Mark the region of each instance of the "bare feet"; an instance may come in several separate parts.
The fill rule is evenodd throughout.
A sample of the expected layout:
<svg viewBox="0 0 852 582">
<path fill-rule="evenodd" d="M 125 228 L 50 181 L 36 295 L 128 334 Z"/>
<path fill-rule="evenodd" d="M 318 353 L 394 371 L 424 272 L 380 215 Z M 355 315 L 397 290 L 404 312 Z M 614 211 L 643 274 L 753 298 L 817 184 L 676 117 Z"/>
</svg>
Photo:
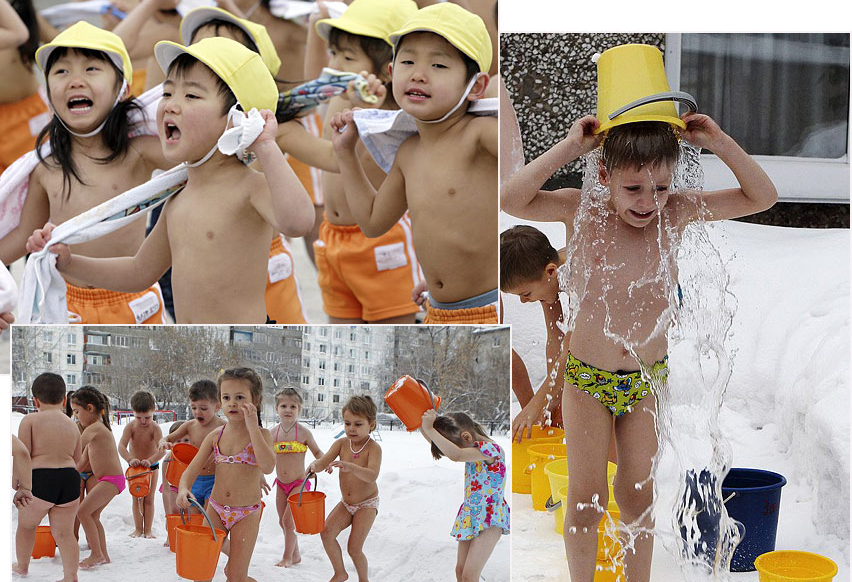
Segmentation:
<svg viewBox="0 0 852 582">
<path fill-rule="evenodd" d="M 62 580 L 56 581 L 59 582 L 78 582 L 78 579 L 76 575 L 71 578 L 63 578 Z"/>
<path fill-rule="evenodd" d="M 96 558 L 91 556 L 79 562 L 79 567 L 82 569 L 90 569 L 96 566 L 108 563 L 111 561 L 107 558 Z"/>
<path fill-rule="evenodd" d="M 163 544 L 164 547 L 169 547 L 169 545 L 168 538 Z"/>
<path fill-rule="evenodd" d="M 19 566 L 17 563 L 13 563 L 12 567 L 12 571 L 15 573 L 22 575 L 27 575 L 28 573 L 28 565 L 26 566 Z"/>
<path fill-rule="evenodd" d="M 348 574 L 344 573 L 340 574 L 336 574 L 331 578 L 329 582 L 343 582 L 347 580 L 348 580 Z"/>
<path fill-rule="evenodd" d="M 283 559 L 274 565 L 280 567 L 288 568 L 301 562 L 301 557 L 298 552 L 294 552 L 293 558 L 289 559 L 285 556 L 281 558 Z M 346 578 L 341 579 L 345 580 Z"/>
<path fill-rule="evenodd" d="M 133 538 L 137 538 L 141 536 L 142 536 L 142 532 L 139 530 L 134 530 L 130 535 L 129 533 L 129 537 Z"/>
<path fill-rule="evenodd" d="M 156 539 L 156 536 L 150 532 L 148 532 L 144 534 L 144 537 L 147 539 Z"/>
</svg>

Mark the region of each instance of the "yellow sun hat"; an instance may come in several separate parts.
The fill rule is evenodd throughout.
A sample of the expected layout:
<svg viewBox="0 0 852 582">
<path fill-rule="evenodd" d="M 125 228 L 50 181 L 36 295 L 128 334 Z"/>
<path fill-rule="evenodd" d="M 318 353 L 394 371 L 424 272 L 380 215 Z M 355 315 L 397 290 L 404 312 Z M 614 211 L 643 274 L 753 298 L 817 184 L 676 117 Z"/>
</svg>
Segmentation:
<svg viewBox="0 0 852 582">
<path fill-rule="evenodd" d="M 238 17 L 220 8 L 203 6 L 194 9 L 185 15 L 181 21 L 180 32 L 183 43 L 188 46 L 191 42 L 193 36 L 198 29 L 211 21 L 218 20 L 229 22 L 238 27 L 254 42 L 263 61 L 270 73 L 274 76 L 278 74 L 281 65 L 281 61 L 265 26 Z"/>
<path fill-rule="evenodd" d="M 390 35 L 390 40 L 396 51 L 400 40 L 403 36 L 413 32 L 423 31 L 432 32 L 441 36 L 463 53 L 475 61 L 479 66 L 481 72 L 487 73 L 490 68 L 492 59 L 492 47 L 491 40 L 483 20 L 478 16 L 453 3 L 446 2 L 428 6 L 419 10 L 403 24 L 401 28 Z"/>
<path fill-rule="evenodd" d="M 232 39 L 219 37 L 204 39 L 187 47 L 170 41 L 159 41 L 155 47 L 155 55 L 159 64 L 164 72 L 168 72 L 169 67 L 174 60 L 183 53 L 189 54 L 207 66 L 224 81 L 234 94 L 245 113 L 254 107 L 258 110 L 267 109 L 275 112 L 278 100 L 278 91 L 274 80 L 259 55 Z"/>
<path fill-rule="evenodd" d="M 413 0 L 354 0 L 339 18 L 331 18 L 319 20 L 316 24 L 317 33 L 324 39 L 328 41 L 331 28 L 337 28 L 351 34 L 379 38 L 390 44 L 389 35 L 403 24 L 418 10 L 417 5 Z"/>
<path fill-rule="evenodd" d="M 611 48 L 601 53 L 597 61 L 598 88 L 597 101 L 597 118 L 600 125 L 595 134 L 604 133 L 617 126 L 633 122 L 652 121 L 665 122 L 684 130 L 685 124 L 679 117 L 675 102 L 683 103 L 693 111 L 697 110 L 695 99 L 687 93 L 671 90 L 665 74 L 662 54 L 656 46 L 637 44 L 626 44 Z"/>
<path fill-rule="evenodd" d="M 84 21 L 79 21 L 56 36 L 51 42 L 40 47 L 36 52 L 36 61 L 43 72 L 52 52 L 58 48 L 90 49 L 104 52 L 121 72 L 128 84 L 132 82 L 132 67 L 130 58 L 122 39 L 114 33 L 97 27 Z"/>
</svg>

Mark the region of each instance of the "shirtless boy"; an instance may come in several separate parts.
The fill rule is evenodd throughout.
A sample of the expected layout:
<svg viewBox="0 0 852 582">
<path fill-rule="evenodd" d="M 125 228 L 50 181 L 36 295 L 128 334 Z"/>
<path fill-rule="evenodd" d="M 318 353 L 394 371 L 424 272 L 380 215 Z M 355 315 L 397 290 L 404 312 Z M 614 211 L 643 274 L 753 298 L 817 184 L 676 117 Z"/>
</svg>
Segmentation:
<svg viewBox="0 0 852 582">
<path fill-rule="evenodd" d="M 153 419 L 155 404 L 154 396 L 148 391 L 137 391 L 131 398 L 130 403 L 134 418 L 124 429 L 118 447 L 119 455 L 132 467 L 146 467 L 153 473 L 149 492 L 141 501 L 133 500 L 132 507 L 135 528 L 130 537 L 154 538 L 152 531 L 154 515 L 154 502 L 159 472 L 159 460 L 166 454 L 158 449 L 159 442 L 163 437 L 160 427 Z"/>
</svg>

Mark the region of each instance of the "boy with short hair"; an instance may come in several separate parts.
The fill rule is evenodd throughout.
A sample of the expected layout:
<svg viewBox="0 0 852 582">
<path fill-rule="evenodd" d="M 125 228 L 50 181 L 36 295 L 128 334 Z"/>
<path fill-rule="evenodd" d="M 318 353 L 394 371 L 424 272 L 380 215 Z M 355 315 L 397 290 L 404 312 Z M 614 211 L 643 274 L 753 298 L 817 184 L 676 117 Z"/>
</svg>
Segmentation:
<svg viewBox="0 0 852 582">
<path fill-rule="evenodd" d="M 312 203 L 275 142 L 277 124 L 273 113 L 279 100 L 276 85 L 260 56 L 229 38 L 206 38 L 186 48 L 171 42 L 159 42 L 155 51 L 162 67 L 168 74 L 157 115 L 159 132 L 165 158 L 175 162 L 188 161 L 186 188 L 166 202 L 161 218 L 135 256 L 100 260 L 70 255 L 67 245 L 55 244 L 58 269 L 105 288 L 120 290 L 147 288 L 172 266 L 172 285 L 177 323 L 265 323 L 267 319 L 264 297 L 269 246 L 274 231 L 297 237 L 310 231 L 314 216 Z M 216 145 L 234 115 L 241 116 L 235 105 L 251 113 L 237 128 L 228 131 L 245 132 L 246 128 L 263 126 L 261 134 L 251 143 L 238 148 L 245 159 L 250 161 L 252 148 L 265 173 L 256 172 L 237 159 L 219 152 Z M 43 248 L 54 225 L 36 231 L 28 243 L 31 252 Z"/>
<path fill-rule="evenodd" d="M 336 115 L 331 125 L 337 130 L 333 138 L 348 203 L 357 222 L 367 236 L 377 236 L 385 232 L 410 210 L 414 248 L 422 265 L 429 288 L 426 323 L 497 323 L 497 251 L 493 236 L 497 229 L 497 119 L 469 114 L 465 103 L 479 99 L 486 89 L 491 61 L 491 41 L 482 19 L 454 4 L 444 3 L 422 8 L 389 38 L 394 45 L 392 84 L 394 98 L 402 109 L 415 118 L 418 133 L 401 144 L 389 173 L 377 191 L 371 184 L 354 149 L 359 140 L 351 110 Z"/>
<path fill-rule="evenodd" d="M 45 515 L 49 516 L 51 531 L 61 554 L 64 576 L 61 582 L 76 582 L 78 569 L 79 549 L 74 533 L 74 522 L 79 504 L 80 490 L 80 477 L 76 467 L 81 455 L 81 435 L 75 423 L 64 414 L 66 385 L 61 376 L 51 373 L 43 373 L 34 380 L 32 386 L 33 399 L 38 412 L 24 416 L 19 427 L 19 438 L 30 453 L 32 468 L 32 501 L 19 509 L 15 548 L 17 561 L 12 567 L 13 573 L 27 574 L 36 534 L 36 528 Z"/>
<path fill-rule="evenodd" d="M 160 440 L 159 445 L 161 451 L 172 448 L 173 444 L 188 436 L 192 445 L 199 448 L 205 437 L 216 429 L 225 425 L 225 421 L 217 416 L 220 406 L 217 383 L 207 379 L 194 382 L 189 389 L 189 394 L 190 405 L 194 418 L 184 423 L 176 430 Z M 192 488 L 192 492 L 196 499 L 201 505 L 205 505 L 212 491 L 214 483 L 215 463 L 211 460 L 202 469 Z"/>
<path fill-rule="evenodd" d="M 147 495 L 139 503 L 134 499 L 132 510 L 135 528 L 130 537 L 154 538 L 152 531 L 154 515 L 154 502 L 159 472 L 159 461 L 164 455 L 164 451 L 159 450 L 159 442 L 163 436 L 160 428 L 153 418 L 156 406 L 154 397 L 150 392 L 142 390 L 133 394 L 130 403 L 134 418 L 124 429 L 118 447 L 119 455 L 132 467 L 147 467 L 152 473 L 151 486 Z"/>
<path fill-rule="evenodd" d="M 667 376 L 667 335 L 659 320 L 669 308 L 669 289 L 661 278 L 651 280 L 647 273 L 678 273 L 674 255 L 667 247 L 676 244 L 666 236 L 658 243 L 658 229 L 676 236 L 690 223 L 699 219 L 722 220 L 749 215 L 770 208 L 778 198 L 774 185 L 758 164 L 707 115 L 690 112 L 668 123 L 660 121 L 635 121 L 611 127 L 604 140 L 599 171 L 600 183 L 607 189 L 603 206 L 592 208 L 582 227 L 592 234 L 580 237 L 570 280 L 580 297 L 574 327 L 567 349 L 564 390 L 560 382 L 568 451 L 568 470 L 571 475 L 566 506 L 565 545 L 572 580 L 587 582 L 594 577 L 599 513 L 590 502 L 595 494 L 605 508 L 608 497 L 606 466 L 611 427 L 614 420 L 619 464 L 613 490 L 624 522 L 651 529 L 654 521 L 648 510 L 653 498 L 652 460 L 658 448 L 655 429 L 656 397 L 651 383 L 664 383 Z M 560 167 L 596 148 L 601 143 L 600 121 L 591 115 L 574 122 L 565 138 L 502 184 L 502 209 L 521 219 L 562 222 L 570 229 L 581 204 L 581 191 L 570 187 L 550 192 L 541 189 L 547 179 Z M 680 152 L 675 126 L 680 127 L 680 137 L 696 146 L 711 150 L 733 171 L 741 187 L 711 192 L 669 191 Z M 641 532 L 625 558 L 625 573 L 631 581 L 649 581 L 654 537 Z M 523 430 L 539 416 L 549 391 L 541 391 L 513 421 L 513 431 Z"/>
</svg>

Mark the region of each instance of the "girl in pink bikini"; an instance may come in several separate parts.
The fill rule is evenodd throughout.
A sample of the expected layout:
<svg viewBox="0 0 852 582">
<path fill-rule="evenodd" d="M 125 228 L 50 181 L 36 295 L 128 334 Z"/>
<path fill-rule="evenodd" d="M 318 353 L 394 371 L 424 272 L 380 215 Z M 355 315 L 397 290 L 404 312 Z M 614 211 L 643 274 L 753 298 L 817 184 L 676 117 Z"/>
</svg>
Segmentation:
<svg viewBox="0 0 852 582">
<path fill-rule="evenodd" d="M 303 399 L 296 389 L 286 388 L 276 393 L 276 409 L 281 423 L 272 429 L 276 468 L 276 504 L 280 524 L 285 534 L 285 546 L 282 560 L 276 566 L 289 567 L 301 561 L 294 521 L 287 500 L 292 491 L 298 492 L 304 482 L 306 491 L 310 490 L 310 483 L 306 482 L 305 453 L 309 449 L 317 460 L 324 454 L 318 446 L 310 430 L 298 421 L 302 409 Z"/>
<path fill-rule="evenodd" d="M 71 398 L 71 408 L 80 425 L 84 428 L 82 435 L 82 454 L 77 466 L 79 472 L 91 467 L 91 475 L 86 481 L 86 495 L 78 510 L 78 518 L 86 536 L 91 552 L 89 556 L 80 562 L 80 568 L 85 569 L 111 562 L 106 547 L 105 532 L 99 518 L 101 513 L 108 503 L 126 487 L 124 474 L 109 421 L 109 404 L 106 396 L 92 386 L 84 386 L 74 392 Z"/>
<path fill-rule="evenodd" d="M 215 463 L 215 481 L 206 512 L 214 527 L 224 529 L 230 537 L 229 559 L 224 571 L 229 581 L 254 581 L 247 573 L 259 529 L 262 491 L 260 483 L 264 474 L 270 474 L 275 467 L 275 458 L 272 448 L 272 437 L 269 431 L 260 427 L 258 410 L 262 400 L 262 380 L 251 368 L 235 368 L 224 371 L 218 378 L 220 405 L 227 421 L 221 430 L 211 432 L 203 441 L 196 456 L 181 476 L 177 498 L 177 505 L 184 509 L 190 508 L 191 486 L 212 453 Z"/>
</svg>

